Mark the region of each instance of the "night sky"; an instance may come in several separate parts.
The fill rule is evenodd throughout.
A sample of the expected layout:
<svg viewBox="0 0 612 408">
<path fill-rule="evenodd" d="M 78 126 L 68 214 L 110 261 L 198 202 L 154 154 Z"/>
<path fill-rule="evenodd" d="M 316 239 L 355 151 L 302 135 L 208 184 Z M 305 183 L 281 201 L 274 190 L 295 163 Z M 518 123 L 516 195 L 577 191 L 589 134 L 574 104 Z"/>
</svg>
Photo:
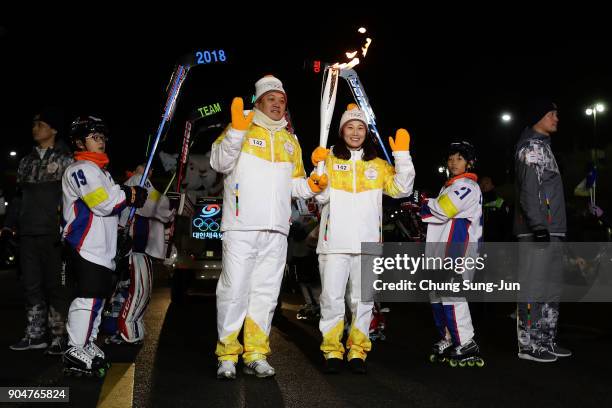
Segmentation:
<svg viewBox="0 0 612 408">
<path fill-rule="evenodd" d="M 158 19 L 154 21 L 132 17 L 95 20 L 89 18 L 33 22 L 0 21 L 1 82 L 0 159 L 2 172 L 16 167 L 17 159 L 7 159 L 9 150 L 17 150 L 21 156 L 31 148 L 31 117 L 44 104 L 62 105 L 68 113 L 66 122 L 79 113 L 100 115 L 108 122 L 111 130 L 109 152 L 114 173 L 143 160 L 148 136 L 157 130 L 168 81 L 178 56 L 199 50 L 225 50 L 228 64 L 194 67 L 187 78 L 170 132 L 162 150 L 175 153 L 182 138 L 184 122 L 197 107 L 218 101 L 224 105 L 223 122 L 229 122 L 229 102 L 234 95 L 248 96 L 254 92 L 254 81 L 271 72 L 283 81 L 288 94 L 290 112 L 304 152 L 304 161 L 309 167 L 309 157 L 318 140 L 321 76 L 304 67 L 304 60 L 346 61 L 342 52 L 360 47 L 364 38 L 355 31 L 364 25 L 373 41 L 367 57 L 356 67 L 377 117 L 378 126 L 384 139 L 399 127 L 406 127 L 412 135 L 411 149 L 417 172 L 417 187 L 436 190 L 441 183 L 436 168 L 445 161 L 445 147 L 453 140 L 473 141 L 479 153 L 480 173 L 494 174 L 499 184 L 510 183 L 513 147 L 523 126 L 520 113 L 526 102 L 533 97 L 551 95 L 560 107 L 560 129 L 553 142 L 568 184 L 577 184 L 585 164 L 579 153 L 593 146 L 593 126 L 583 109 L 597 100 L 612 104 L 612 66 L 604 41 L 593 41 L 553 29 L 525 30 L 526 19 L 502 24 L 412 24 L 407 20 L 369 17 L 279 20 L 269 24 L 254 24 L 248 21 L 230 24 L 227 16 L 211 15 L 191 20 L 175 20 L 169 25 Z M 351 100 L 348 86 L 342 81 L 330 136 L 330 144 L 335 138 L 340 114 Z M 599 116 L 598 139 L 602 148 L 610 142 L 610 111 Z M 206 152 L 214 136 L 206 136 L 194 150 Z M 502 110 L 514 114 L 514 120 L 509 126 L 499 120 Z"/>
</svg>

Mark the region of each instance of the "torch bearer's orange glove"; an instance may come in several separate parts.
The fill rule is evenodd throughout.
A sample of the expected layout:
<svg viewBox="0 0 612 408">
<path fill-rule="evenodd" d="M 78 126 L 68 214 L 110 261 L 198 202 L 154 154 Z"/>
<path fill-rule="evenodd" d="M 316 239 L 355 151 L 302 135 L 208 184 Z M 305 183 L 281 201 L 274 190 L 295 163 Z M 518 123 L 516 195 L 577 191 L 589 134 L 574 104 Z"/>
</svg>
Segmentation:
<svg viewBox="0 0 612 408">
<path fill-rule="evenodd" d="M 320 193 L 322 191 L 327 187 L 328 183 L 328 179 L 326 174 L 322 174 L 320 177 L 314 170 L 310 176 L 307 181 L 310 188 L 312 192 L 316 193 Z"/>
<path fill-rule="evenodd" d="M 244 113 L 244 106 L 242 98 L 238 97 L 235 97 L 232 102 L 231 107 L 231 112 L 232 128 L 239 131 L 245 131 L 250 125 L 252 121 L 255 112 L 251 111 L 245 118 Z"/>
<path fill-rule="evenodd" d="M 323 147 L 319 146 L 313 152 L 311 156 L 312 165 L 317 166 L 319 162 L 325 161 L 330 151 L 330 150 Z"/>
<path fill-rule="evenodd" d="M 389 143 L 393 152 L 400 151 L 408 151 L 410 143 L 410 135 L 406 129 L 401 128 L 396 131 L 395 141 L 392 137 L 389 137 Z"/>
</svg>

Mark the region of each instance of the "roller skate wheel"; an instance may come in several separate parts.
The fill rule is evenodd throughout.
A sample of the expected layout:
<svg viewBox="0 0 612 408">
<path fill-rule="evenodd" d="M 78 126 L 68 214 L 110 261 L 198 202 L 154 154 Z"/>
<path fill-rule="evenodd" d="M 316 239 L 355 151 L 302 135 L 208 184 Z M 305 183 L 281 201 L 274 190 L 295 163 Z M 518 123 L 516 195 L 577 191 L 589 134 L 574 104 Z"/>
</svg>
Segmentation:
<svg viewBox="0 0 612 408">
<path fill-rule="evenodd" d="M 464 361 L 459 361 L 459 367 L 463 368 L 466 367 L 467 363 Z"/>
<path fill-rule="evenodd" d="M 450 367 L 455 368 L 459 365 L 458 364 L 457 360 L 451 359 L 450 358 L 449 363 Z"/>
<path fill-rule="evenodd" d="M 480 359 L 478 360 L 477 360 L 475 364 L 476 364 L 477 367 L 481 368 L 485 365 L 485 361 L 481 359 Z"/>
<path fill-rule="evenodd" d="M 437 360 L 437 356 L 435 354 L 431 354 L 429 357 L 429 360 L 431 363 L 435 363 Z"/>
<path fill-rule="evenodd" d="M 105 377 L 106 373 L 106 370 L 104 368 L 100 368 L 95 372 L 96 376 L 96 377 L 101 378 Z"/>
<path fill-rule="evenodd" d="M 467 364 L 469 367 L 473 367 L 475 366 L 475 362 L 471 360 L 470 361 L 469 360 Z"/>
</svg>

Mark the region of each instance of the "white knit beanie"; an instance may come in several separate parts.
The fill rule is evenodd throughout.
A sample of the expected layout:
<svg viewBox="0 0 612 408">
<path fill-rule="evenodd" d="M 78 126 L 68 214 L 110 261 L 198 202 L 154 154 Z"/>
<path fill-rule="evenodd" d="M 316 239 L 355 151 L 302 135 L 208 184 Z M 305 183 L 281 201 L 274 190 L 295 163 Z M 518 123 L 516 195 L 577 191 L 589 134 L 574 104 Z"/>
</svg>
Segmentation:
<svg viewBox="0 0 612 408">
<path fill-rule="evenodd" d="M 368 126 L 367 121 L 364 111 L 360 110 L 356 104 L 351 103 L 347 106 L 347 110 L 342 114 L 340 122 L 339 129 L 340 134 L 342 133 L 342 129 L 345 124 L 350 121 L 354 120 L 358 120 L 364 123 L 366 130 Z"/>
<path fill-rule="evenodd" d="M 269 92 L 273 91 L 280 92 L 284 94 L 286 99 L 286 93 L 284 89 L 281 81 L 272 75 L 267 75 L 259 79 L 255 84 L 255 101 L 259 100 L 260 97 Z"/>
</svg>

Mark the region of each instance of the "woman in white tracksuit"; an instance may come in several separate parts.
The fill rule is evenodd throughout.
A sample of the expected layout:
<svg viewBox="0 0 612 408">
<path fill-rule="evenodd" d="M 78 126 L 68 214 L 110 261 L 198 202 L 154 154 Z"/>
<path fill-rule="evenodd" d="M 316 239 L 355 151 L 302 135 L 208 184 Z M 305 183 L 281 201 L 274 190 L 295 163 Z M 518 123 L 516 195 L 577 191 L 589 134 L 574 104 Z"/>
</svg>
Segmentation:
<svg viewBox="0 0 612 408">
<path fill-rule="evenodd" d="M 344 326 L 345 304 L 345 293 L 348 281 L 352 316 L 351 328 L 346 346 L 348 350 L 347 360 L 354 373 L 366 373 L 365 360 L 370 349 L 369 328 L 372 315 L 373 302 L 361 298 L 361 242 L 382 242 L 382 193 L 397 198 L 407 196 L 412 192 L 415 174 L 409 150 L 410 136 L 406 130 L 398 129 L 395 140 L 390 138 L 395 164 L 395 168 L 377 156 L 376 149 L 368 134 L 365 114 L 352 103 L 342 117 L 340 123 L 340 141 L 329 151 L 319 146 L 312 154 L 313 165 L 325 159 L 325 172 L 329 186 L 316 198 L 323 206 L 317 250 L 322 283 L 320 328 L 323 338 L 321 346 L 325 360 L 325 372 L 335 373 L 340 370 L 345 350 L 341 342 Z"/>
</svg>

